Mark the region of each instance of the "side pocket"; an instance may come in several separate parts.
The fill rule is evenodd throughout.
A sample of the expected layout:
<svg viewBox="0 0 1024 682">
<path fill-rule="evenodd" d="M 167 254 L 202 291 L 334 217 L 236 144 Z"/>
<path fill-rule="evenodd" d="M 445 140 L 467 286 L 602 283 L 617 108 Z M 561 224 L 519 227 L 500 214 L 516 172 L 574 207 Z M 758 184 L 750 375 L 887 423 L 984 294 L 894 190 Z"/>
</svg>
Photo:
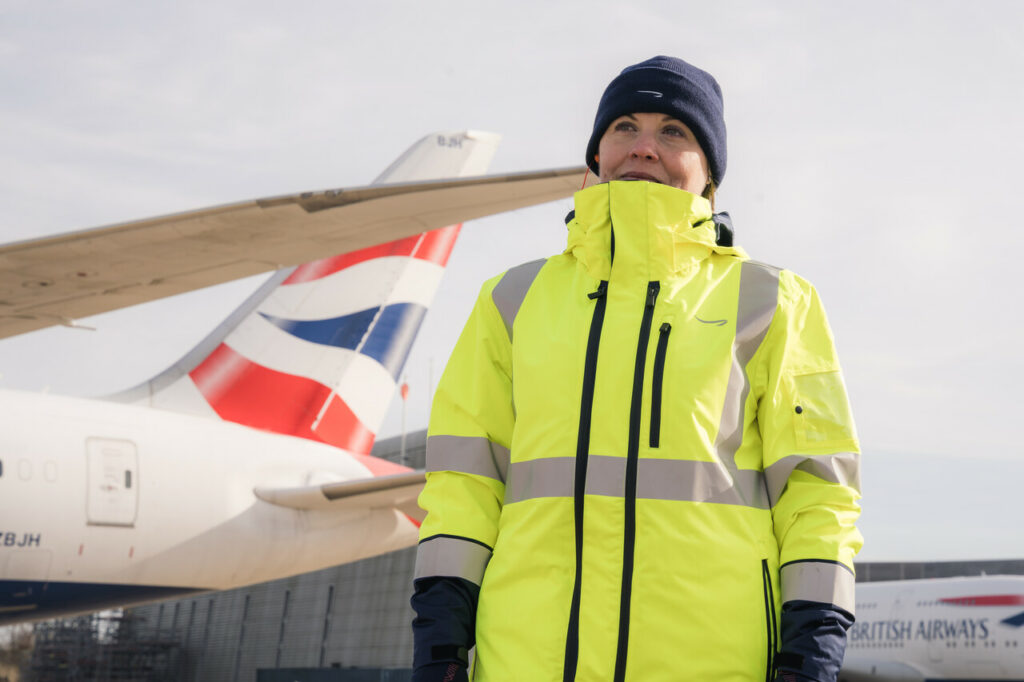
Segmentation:
<svg viewBox="0 0 1024 682">
<path fill-rule="evenodd" d="M 762 559 L 761 563 L 765 612 L 765 616 L 767 651 L 765 681 L 770 682 L 774 679 L 774 659 L 777 646 L 777 625 L 775 609 L 775 604 L 770 571 L 767 559 Z"/>
<path fill-rule="evenodd" d="M 663 322 L 659 329 L 659 336 L 654 363 L 652 383 L 652 404 L 651 408 L 649 444 L 651 448 L 660 448 L 660 434 L 661 412 L 664 368 L 669 335 L 671 331 L 671 323 Z"/>
<path fill-rule="evenodd" d="M 796 445 L 803 451 L 818 448 L 836 448 L 849 450 L 856 448 L 856 435 L 841 371 L 835 370 L 793 376 Z"/>
</svg>

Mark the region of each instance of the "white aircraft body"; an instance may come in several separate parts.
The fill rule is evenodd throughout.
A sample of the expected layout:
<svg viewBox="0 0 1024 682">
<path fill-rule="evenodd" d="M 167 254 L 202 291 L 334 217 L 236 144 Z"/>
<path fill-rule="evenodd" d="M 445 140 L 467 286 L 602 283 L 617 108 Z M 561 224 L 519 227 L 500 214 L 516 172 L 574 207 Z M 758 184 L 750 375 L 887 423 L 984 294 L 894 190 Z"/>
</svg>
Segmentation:
<svg viewBox="0 0 1024 682">
<path fill-rule="evenodd" d="M 839 677 L 839 682 L 948 680 L 1024 680 L 1024 576 L 986 576 L 974 578 L 952 578 L 859 583 L 857 587 L 856 622 L 849 632 L 845 659 Z"/>
<path fill-rule="evenodd" d="M 489 133 L 461 132 L 430 135 L 412 147 L 370 187 L 251 202 L 0 247 L 0 337 L 55 324 L 76 324 L 76 318 L 296 262 L 276 273 L 190 353 L 157 377 L 115 396 L 97 400 L 0 390 L 0 623 L 37 619 L 265 581 L 373 556 L 415 544 L 420 511 L 416 505 L 424 474 L 369 455 L 413 340 L 438 285 L 460 227 L 459 221 L 570 195 L 582 182 L 583 169 L 429 182 L 425 178 L 483 174 L 499 138 Z"/>
</svg>

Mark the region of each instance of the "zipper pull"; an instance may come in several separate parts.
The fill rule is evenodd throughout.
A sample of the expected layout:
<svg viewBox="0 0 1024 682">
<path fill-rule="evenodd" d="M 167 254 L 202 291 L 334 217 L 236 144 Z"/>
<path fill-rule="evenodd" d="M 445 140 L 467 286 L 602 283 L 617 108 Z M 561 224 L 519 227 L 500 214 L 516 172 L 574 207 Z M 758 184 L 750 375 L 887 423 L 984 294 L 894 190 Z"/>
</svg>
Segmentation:
<svg viewBox="0 0 1024 682">
<path fill-rule="evenodd" d="M 666 334 L 670 331 L 671 327 L 671 324 L 667 322 L 663 322 L 658 331 L 662 334 Z"/>
<path fill-rule="evenodd" d="M 653 308 L 660 289 L 660 282 L 655 281 L 649 283 L 647 292 L 646 307 Z"/>
<path fill-rule="evenodd" d="M 598 286 L 598 289 L 592 293 L 588 294 L 588 298 L 593 300 L 594 299 L 602 298 L 606 295 L 608 282 L 606 281 L 601 281 Z"/>
</svg>

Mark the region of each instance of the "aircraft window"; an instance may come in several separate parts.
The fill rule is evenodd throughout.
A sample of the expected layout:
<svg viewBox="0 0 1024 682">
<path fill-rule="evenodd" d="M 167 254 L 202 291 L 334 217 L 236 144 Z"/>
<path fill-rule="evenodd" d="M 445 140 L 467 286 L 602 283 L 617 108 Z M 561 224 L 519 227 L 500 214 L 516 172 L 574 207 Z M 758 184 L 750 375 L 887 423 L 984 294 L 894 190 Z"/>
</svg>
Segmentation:
<svg viewBox="0 0 1024 682">
<path fill-rule="evenodd" d="M 125 488 L 130 489 L 132 485 L 131 478 L 131 470 L 125 470 Z"/>
<path fill-rule="evenodd" d="M 2 477 L 3 471 L 3 464 L 1 459 L 0 461 L 0 477 Z"/>
</svg>

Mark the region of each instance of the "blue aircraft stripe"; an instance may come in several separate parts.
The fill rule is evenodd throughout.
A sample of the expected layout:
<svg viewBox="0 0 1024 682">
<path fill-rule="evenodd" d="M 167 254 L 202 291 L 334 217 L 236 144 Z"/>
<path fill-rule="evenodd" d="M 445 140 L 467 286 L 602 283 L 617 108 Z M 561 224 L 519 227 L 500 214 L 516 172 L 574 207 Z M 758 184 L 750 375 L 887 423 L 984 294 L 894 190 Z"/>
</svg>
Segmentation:
<svg viewBox="0 0 1024 682">
<path fill-rule="evenodd" d="M 264 318 L 287 333 L 312 343 L 355 350 L 365 336 L 366 341 L 360 352 L 382 364 L 396 380 L 404 365 L 413 341 L 427 310 L 424 306 L 413 303 L 397 303 L 380 308 L 376 307 L 334 318 L 308 321 L 286 319 L 261 313 Z"/>
<path fill-rule="evenodd" d="M 396 304 L 384 307 L 361 352 L 373 358 L 386 368 L 397 381 L 408 355 L 417 332 L 427 311 L 425 307 L 415 304 Z"/>
<path fill-rule="evenodd" d="M 181 597 L 206 591 L 200 588 L 188 588 L 161 586 L 96 583 L 52 582 L 14 580 L 0 580 L 0 624 L 17 622 L 27 617 L 35 618 L 42 617 L 51 618 L 87 611 L 96 611 L 117 606 L 137 604 L 174 597 Z"/>
<path fill-rule="evenodd" d="M 313 343 L 354 350 L 362 339 L 380 308 L 376 307 L 339 317 L 313 321 L 291 320 L 260 313 L 264 318 L 289 334 Z"/>
<path fill-rule="evenodd" d="M 1001 623 L 1015 627 L 1019 627 L 1024 626 L 1024 611 L 1016 615 L 1005 619 L 1001 621 Z"/>
</svg>

